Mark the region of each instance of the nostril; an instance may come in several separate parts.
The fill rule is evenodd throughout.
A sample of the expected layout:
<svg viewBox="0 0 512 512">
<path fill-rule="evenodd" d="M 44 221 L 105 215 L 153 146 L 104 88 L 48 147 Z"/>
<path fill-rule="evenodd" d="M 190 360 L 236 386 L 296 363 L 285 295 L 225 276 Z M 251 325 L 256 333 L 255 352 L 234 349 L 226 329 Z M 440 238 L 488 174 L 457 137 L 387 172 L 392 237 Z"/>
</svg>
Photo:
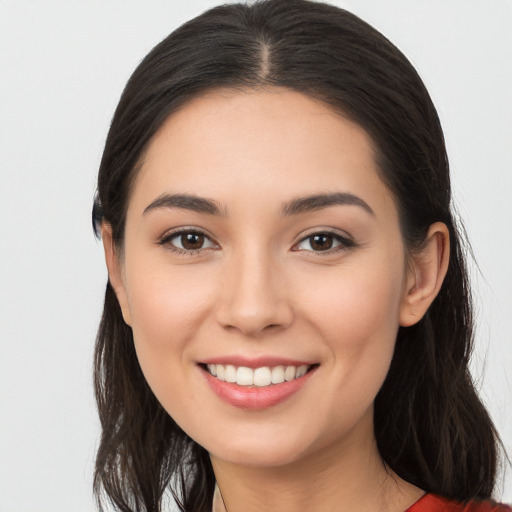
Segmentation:
<svg viewBox="0 0 512 512">
<path fill-rule="evenodd" d="M 268 301 L 258 300 L 253 297 L 252 299 L 227 301 L 219 304 L 216 315 L 218 323 L 225 329 L 233 330 L 237 330 L 247 336 L 254 336 L 264 333 L 268 333 L 287 328 L 293 322 L 293 313 L 289 304 Z"/>
</svg>

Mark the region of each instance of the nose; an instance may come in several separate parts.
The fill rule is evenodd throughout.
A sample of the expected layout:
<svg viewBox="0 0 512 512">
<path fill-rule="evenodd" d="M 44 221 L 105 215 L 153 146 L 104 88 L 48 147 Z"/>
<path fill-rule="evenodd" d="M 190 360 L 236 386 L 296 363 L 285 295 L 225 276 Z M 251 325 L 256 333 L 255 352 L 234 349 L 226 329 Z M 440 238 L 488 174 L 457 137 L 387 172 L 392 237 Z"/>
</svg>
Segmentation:
<svg viewBox="0 0 512 512">
<path fill-rule="evenodd" d="M 226 265 L 225 277 L 217 307 L 217 320 L 222 327 L 239 331 L 246 336 L 257 337 L 267 332 L 284 329 L 293 322 L 293 310 L 290 302 L 282 268 L 278 267 L 264 251 L 247 251 L 231 259 Z"/>
</svg>

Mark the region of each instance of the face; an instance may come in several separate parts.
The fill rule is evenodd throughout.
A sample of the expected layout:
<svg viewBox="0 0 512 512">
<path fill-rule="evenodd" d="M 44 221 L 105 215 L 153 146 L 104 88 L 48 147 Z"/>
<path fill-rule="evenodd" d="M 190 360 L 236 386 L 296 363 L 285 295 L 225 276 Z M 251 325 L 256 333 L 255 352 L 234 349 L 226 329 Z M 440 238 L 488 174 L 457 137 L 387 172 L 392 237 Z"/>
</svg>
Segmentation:
<svg viewBox="0 0 512 512">
<path fill-rule="evenodd" d="M 262 91 L 214 91 L 192 101 L 166 121 L 150 144 L 133 188 L 127 212 L 124 251 L 118 262 L 120 277 L 115 287 L 127 322 L 132 326 L 137 354 L 148 382 L 161 404 L 184 430 L 215 457 L 240 464 L 277 466 L 373 436 L 372 403 L 388 371 L 410 284 L 396 206 L 390 192 L 378 176 L 370 137 L 357 125 L 332 112 L 324 104 L 301 94 L 281 88 Z"/>
</svg>

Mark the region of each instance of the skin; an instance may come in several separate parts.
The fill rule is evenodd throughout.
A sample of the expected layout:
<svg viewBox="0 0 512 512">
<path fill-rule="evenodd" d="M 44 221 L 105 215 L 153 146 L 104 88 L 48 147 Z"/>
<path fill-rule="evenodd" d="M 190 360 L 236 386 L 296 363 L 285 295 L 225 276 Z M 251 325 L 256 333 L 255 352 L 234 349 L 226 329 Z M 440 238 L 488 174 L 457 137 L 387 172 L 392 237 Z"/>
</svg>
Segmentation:
<svg viewBox="0 0 512 512">
<path fill-rule="evenodd" d="M 189 435 L 210 452 L 216 477 L 229 512 L 265 510 L 295 511 L 372 510 L 402 511 L 421 496 L 422 491 L 387 471 L 376 448 L 373 426 L 373 402 L 389 368 L 398 327 L 417 323 L 435 297 L 446 272 L 449 248 L 447 228 L 442 224 L 431 225 L 422 253 L 410 253 L 403 243 L 394 198 L 377 173 L 371 138 L 358 125 L 336 114 L 319 101 L 283 88 L 254 91 L 216 90 L 195 99 L 169 118 L 150 142 L 128 204 L 124 248 L 114 248 L 108 223 L 103 225 L 103 237 L 110 278 L 127 323 L 132 327 L 138 358 L 150 386 L 166 410 Z M 302 389 L 283 402 L 263 410 L 248 411 L 222 401 L 207 385 L 199 362 L 229 354 L 248 357 L 275 356 L 314 362 L 319 365 Z M 283 205 L 301 197 L 335 192 L 350 193 L 365 202 L 373 213 L 358 204 L 332 205 L 303 213 L 282 215 Z M 144 210 L 163 194 L 191 194 L 216 202 L 220 215 L 163 206 Z M 197 228 L 208 236 L 199 252 L 174 251 L 182 239 L 168 234 L 179 228 Z M 311 234 L 330 232 L 352 241 L 347 245 L 335 240 L 331 250 L 313 250 Z"/>
</svg>

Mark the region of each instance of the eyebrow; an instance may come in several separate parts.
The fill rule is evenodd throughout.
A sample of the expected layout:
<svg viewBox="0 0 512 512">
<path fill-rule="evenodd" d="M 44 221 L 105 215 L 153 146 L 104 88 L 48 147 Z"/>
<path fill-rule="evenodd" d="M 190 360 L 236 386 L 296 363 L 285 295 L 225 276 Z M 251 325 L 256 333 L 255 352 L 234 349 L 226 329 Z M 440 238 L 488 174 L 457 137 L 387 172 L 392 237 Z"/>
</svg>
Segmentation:
<svg viewBox="0 0 512 512">
<path fill-rule="evenodd" d="M 282 216 L 288 216 L 295 215 L 318 210 L 332 206 L 340 205 L 343 206 L 357 206 L 362 208 L 370 214 L 375 216 L 375 214 L 371 207 L 362 199 L 354 194 L 343 192 L 338 192 L 334 193 L 320 194 L 297 198 L 291 201 L 284 206 L 282 210 Z"/>
<path fill-rule="evenodd" d="M 282 209 L 282 216 L 291 216 L 318 210 L 332 206 L 357 206 L 362 208 L 370 214 L 375 215 L 371 207 L 362 199 L 354 194 L 343 192 L 338 192 L 334 193 L 318 194 L 297 198 L 285 204 Z M 143 213 L 144 215 L 153 210 L 166 208 L 173 209 L 183 209 L 215 216 L 223 216 L 227 214 L 227 209 L 221 210 L 217 202 L 213 200 L 188 194 L 162 194 L 146 207 Z"/>
<path fill-rule="evenodd" d="M 184 209 L 216 216 L 225 215 L 221 210 L 217 202 L 209 199 L 186 194 L 162 194 L 145 208 L 143 214 L 146 214 L 152 210 L 165 208 L 176 209 L 174 208 Z"/>
</svg>

